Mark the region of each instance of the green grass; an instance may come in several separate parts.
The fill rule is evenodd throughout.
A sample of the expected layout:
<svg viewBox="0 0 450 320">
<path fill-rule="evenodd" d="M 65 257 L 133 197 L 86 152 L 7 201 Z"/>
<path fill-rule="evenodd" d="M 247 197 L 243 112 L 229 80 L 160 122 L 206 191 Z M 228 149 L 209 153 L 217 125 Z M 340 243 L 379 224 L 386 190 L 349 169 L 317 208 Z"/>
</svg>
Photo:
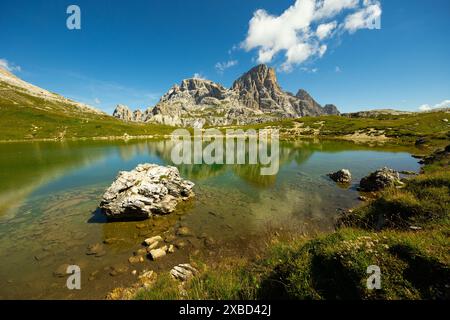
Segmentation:
<svg viewBox="0 0 450 320">
<path fill-rule="evenodd" d="M 28 95 L 18 91 L 8 89 L 4 84 L 0 83 L 0 112 L 2 115 L 0 118 L 0 140 L 21 140 L 44 139 L 61 139 L 123 136 L 125 133 L 132 136 L 145 135 L 162 135 L 169 134 L 173 131 L 173 127 L 154 124 L 149 124 L 127 123 L 106 115 L 85 112 L 81 112 L 71 104 L 67 103 L 56 102 Z"/>
<path fill-rule="evenodd" d="M 367 133 L 372 129 L 378 131 L 371 134 L 375 136 L 383 134 L 390 138 L 410 140 L 420 137 L 427 137 L 430 139 L 438 139 L 445 140 L 449 139 L 449 133 L 450 127 L 449 123 L 443 120 L 450 118 L 449 114 L 445 112 L 433 112 L 429 113 L 417 113 L 409 115 L 385 115 L 367 118 L 354 118 L 338 116 L 305 117 L 298 119 L 291 119 L 268 123 L 249 125 L 240 128 L 246 129 L 260 129 L 268 127 L 276 127 L 280 129 L 280 134 L 293 137 L 291 131 L 297 124 L 302 124 L 302 128 L 311 128 L 305 131 L 300 135 L 309 135 L 313 134 L 313 129 L 320 129 L 320 136 L 329 137 L 338 137 L 352 134 L 356 132 Z"/>
</svg>

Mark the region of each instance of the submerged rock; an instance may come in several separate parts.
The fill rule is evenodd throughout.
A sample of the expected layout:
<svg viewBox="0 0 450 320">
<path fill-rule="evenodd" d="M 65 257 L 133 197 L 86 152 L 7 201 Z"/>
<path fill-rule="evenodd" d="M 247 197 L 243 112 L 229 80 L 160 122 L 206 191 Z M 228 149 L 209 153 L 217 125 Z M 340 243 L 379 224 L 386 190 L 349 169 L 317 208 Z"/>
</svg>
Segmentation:
<svg viewBox="0 0 450 320">
<path fill-rule="evenodd" d="M 351 175 L 350 171 L 347 169 L 342 169 L 338 171 L 327 175 L 334 181 L 340 183 L 350 183 L 352 178 Z"/>
<path fill-rule="evenodd" d="M 65 277 L 67 276 L 67 272 L 69 265 L 67 264 L 61 264 L 53 273 L 53 275 L 56 277 Z"/>
<path fill-rule="evenodd" d="M 144 262 L 144 257 L 142 256 L 132 256 L 131 258 L 130 256 L 128 260 L 130 264 L 134 264 Z"/>
<path fill-rule="evenodd" d="M 93 255 L 97 257 L 100 257 L 106 254 L 106 252 L 103 245 L 99 243 L 98 243 L 87 246 L 86 255 Z"/>
<path fill-rule="evenodd" d="M 179 236 L 191 236 L 192 234 L 189 228 L 185 226 L 182 226 L 177 229 L 176 234 Z"/>
<path fill-rule="evenodd" d="M 194 185 L 191 181 L 185 180 L 180 177 L 178 169 L 170 166 L 165 167 L 154 164 L 141 164 L 131 171 L 124 171 L 120 172 L 117 178 L 104 194 L 100 206 L 102 212 L 110 219 L 146 219 L 155 214 L 168 214 L 174 211 L 177 204 L 181 201 L 186 200 L 194 195 L 192 189 Z"/>
<path fill-rule="evenodd" d="M 367 192 L 378 191 L 387 187 L 396 186 L 400 186 L 405 185 L 400 180 L 400 176 L 398 172 L 389 168 L 385 167 L 374 172 L 363 178 L 360 182 L 359 190 Z"/>
</svg>

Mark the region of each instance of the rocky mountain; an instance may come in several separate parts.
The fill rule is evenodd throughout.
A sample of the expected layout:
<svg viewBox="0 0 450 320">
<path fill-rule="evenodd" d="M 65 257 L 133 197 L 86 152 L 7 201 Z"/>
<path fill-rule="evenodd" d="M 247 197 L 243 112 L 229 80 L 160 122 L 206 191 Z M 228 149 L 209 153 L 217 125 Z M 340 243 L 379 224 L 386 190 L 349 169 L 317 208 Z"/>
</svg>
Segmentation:
<svg viewBox="0 0 450 320">
<path fill-rule="evenodd" d="M 60 95 L 51 92 L 31 84 L 19 78 L 4 68 L 0 67 L 0 90 L 2 99 L 18 105 L 28 105 L 37 109 L 49 111 L 55 111 L 67 113 L 87 113 L 103 115 L 103 112 L 85 104 L 68 99 Z M 38 105 L 30 101 L 34 98 L 45 101 L 46 101 L 45 105 Z"/>
<path fill-rule="evenodd" d="M 340 114 L 335 106 L 331 105 L 323 107 L 314 100 L 305 90 L 299 90 L 296 95 L 283 91 L 278 83 L 275 70 L 264 65 L 258 65 L 243 75 L 235 81 L 229 90 L 221 85 L 208 80 L 195 78 L 183 80 L 180 85 L 174 85 L 160 100 L 156 106 L 143 112 L 137 110 L 142 120 L 137 120 L 128 108 L 124 109 L 122 105 L 117 107 L 113 115 L 125 121 L 140 121 L 165 124 L 175 126 L 196 127 L 225 125 L 258 123 L 274 121 L 284 118 L 296 118 L 306 116 L 316 116 L 328 114 Z"/>
<path fill-rule="evenodd" d="M 337 107 L 333 104 L 326 104 L 323 108 L 326 114 L 335 115 L 340 115 L 340 112 Z"/>
</svg>

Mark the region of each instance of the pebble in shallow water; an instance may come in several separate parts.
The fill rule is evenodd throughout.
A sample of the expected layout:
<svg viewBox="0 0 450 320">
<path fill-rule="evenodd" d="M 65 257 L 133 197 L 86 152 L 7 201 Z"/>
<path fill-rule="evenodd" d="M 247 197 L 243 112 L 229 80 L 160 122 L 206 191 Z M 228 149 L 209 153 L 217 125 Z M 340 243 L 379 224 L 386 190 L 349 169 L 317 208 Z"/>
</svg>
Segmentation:
<svg viewBox="0 0 450 320">
<path fill-rule="evenodd" d="M 189 228 L 185 226 L 182 226 L 178 228 L 176 234 L 179 236 L 191 236 L 192 234 Z"/>
<path fill-rule="evenodd" d="M 105 255 L 106 253 L 106 252 L 103 245 L 99 243 L 95 243 L 97 244 L 89 245 L 87 248 L 86 255 L 93 255 L 96 257 L 101 257 Z"/>
<path fill-rule="evenodd" d="M 156 249 L 151 250 L 149 253 L 150 256 L 152 260 L 156 260 L 166 255 L 168 248 L 167 246 L 163 246 L 163 247 Z"/>
</svg>

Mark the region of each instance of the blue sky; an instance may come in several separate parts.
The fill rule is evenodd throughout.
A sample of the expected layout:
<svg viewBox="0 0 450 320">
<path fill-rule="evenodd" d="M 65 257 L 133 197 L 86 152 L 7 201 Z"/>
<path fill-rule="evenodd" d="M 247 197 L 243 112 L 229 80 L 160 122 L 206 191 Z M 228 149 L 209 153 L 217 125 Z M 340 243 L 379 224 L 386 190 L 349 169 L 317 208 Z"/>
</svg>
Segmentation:
<svg viewBox="0 0 450 320">
<path fill-rule="evenodd" d="M 326 0 L 335 3 L 358 3 L 356 7 L 348 7 L 338 13 L 311 23 L 312 31 L 320 24 L 335 23 L 333 31 L 322 40 L 298 40 L 287 44 L 292 54 L 287 56 L 284 40 L 297 22 L 306 19 L 299 7 L 292 15 L 295 21 L 288 22 L 278 29 L 269 23 L 276 17 L 287 20 L 286 10 L 295 4 L 296 0 L 244 0 L 148 1 L 61 1 L 22 1 L 2 0 L 0 4 L 0 61 L 25 80 L 47 89 L 111 112 L 118 103 L 127 104 L 132 108 L 153 106 L 172 85 L 196 74 L 229 87 L 236 78 L 262 60 L 277 69 L 279 82 L 284 89 L 295 93 L 300 88 L 305 88 L 320 104 L 333 103 L 345 112 L 376 108 L 392 108 L 404 110 L 416 110 L 423 105 L 433 106 L 450 99 L 450 0 Z M 381 12 L 381 30 L 361 28 L 354 30 L 343 27 L 349 16 L 367 7 L 367 2 L 379 5 Z M 68 30 L 66 26 L 66 9 L 71 3 L 81 7 L 81 30 Z M 268 40 L 271 44 L 266 50 L 273 49 L 275 53 L 269 59 L 258 51 Z M 249 34 L 249 23 L 257 9 L 265 9 L 254 21 L 254 34 Z M 298 0 L 297 6 L 304 5 L 299 3 L 314 0 Z M 218 63 L 229 67 L 220 70 Z M 305 42 L 309 50 L 305 56 Z M 318 50 L 326 44 L 326 51 Z"/>
</svg>

